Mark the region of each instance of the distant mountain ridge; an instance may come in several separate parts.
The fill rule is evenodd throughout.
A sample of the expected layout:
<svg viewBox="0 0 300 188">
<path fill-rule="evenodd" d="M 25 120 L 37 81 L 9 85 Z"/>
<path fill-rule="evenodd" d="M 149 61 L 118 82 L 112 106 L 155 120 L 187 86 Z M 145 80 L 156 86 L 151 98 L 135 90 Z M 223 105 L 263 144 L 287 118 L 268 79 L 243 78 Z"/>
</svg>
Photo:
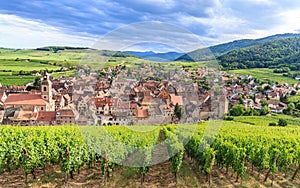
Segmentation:
<svg viewBox="0 0 300 188">
<path fill-rule="evenodd" d="M 140 51 L 123 51 L 123 53 L 125 53 L 139 57 L 145 59 L 153 61 L 157 61 L 164 62 L 173 61 L 184 54 L 184 53 L 173 52 L 157 53 L 156 53 L 152 51 L 138 52 Z"/>
<path fill-rule="evenodd" d="M 300 34 L 286 33 L 288 34 L 279 34 L 266 37 L 258 39 L 247 39 L 237 40 L 227 43 L 217 45 L 206 48 L 198 49 L 194 51 L 187 53 L 176 59 L 176 61 L 197 61 L 213 59 L 216 57 L 220 56 L 229 52 L 236 50 L 253 46 L 266 42 L 275 40 L 280 39 L 291 38 L 296 37 L 300 37 Z"/>
</svg>

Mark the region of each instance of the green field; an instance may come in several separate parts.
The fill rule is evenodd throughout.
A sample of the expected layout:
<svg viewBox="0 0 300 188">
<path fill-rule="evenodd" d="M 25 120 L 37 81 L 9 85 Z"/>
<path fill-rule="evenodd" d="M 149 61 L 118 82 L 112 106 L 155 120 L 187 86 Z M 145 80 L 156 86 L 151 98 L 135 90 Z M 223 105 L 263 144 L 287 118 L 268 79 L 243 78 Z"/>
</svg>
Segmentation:
<svg viewBox="0 0 300 188">
<path fill-rule="evenodd" d="M 252 125 L 261 126 L 268 126 L 270 122 L 271 123 L 277 123 L 280 118 L 287 120 L 289 126 L 300 126 L 300 118 L 296 118 L 288 115 L 278 114 L 272 114 L 274 115 L 260 116 L 244 116 L 232 117 L 234 118 L 233 122 L 235 122 Z"/>
<path fill-rule="evenodd" d="M 234 73 L 238 75 L 250 75 L 255 78 L 260 79 L 258 80 L 262 81 L 269 82 L 267 81 L 282 83 L 282 82 L 286 82 L 290 84 L 294 84 L 300 82 L 296 80 L 291 78 L 282 76 L 282 73 L 273 73 L 273 69 L 263 68 L 255 68 L 253 69 L 247 69 L 231 70 L 227 72 L 230 73 Z"/>
<path fill-rule="evenodd" d="M 37 76 L 10 76 L 0 75 L 0 82 L 2 86 L 23 86 L 31 82 L 35 82 L 34 81 L 36 77 Z"/>
<path fill-rule="evenodd" d="M 298 123 L 292 122 L 286 127 L 268 127 L 268 122 L 286 116 L 271 116 L 267 117 L 245 117 L 237 118 L 233 121 L 214 121 L 197 124 L 156 126 L 91 126 L 35 126 L 31 127 L 11 126 L 0 126 L 0 182 L 3 187 L 47 187 L 60 187 L 64 185 L 75 187 L 93 187 L 94 185 L 106 187 L 139 187 L 142 182 L 145 187 L 167 187 L 171 185 L 179 187 L 273 187 L 271 183 L 277 187 L 299 187 L 300 183 L 299 173 L 291 180 L 296 169 L 299 164 L 300 130 Z M 156 156 L 171 155 L 174 151 L 176 154 L 156 165 L 151 163 L 161 159 Z M 158 143 L 168 144 L 163 150 L 155 148 Z M 214 133 L 206 131 L 209 126 Z M 184 145 L 181 141 L 189 141 Z M 135 164 L 126 166 L 121 164 Z M 269 175 L 266 181 L 262 180 Z"/>
<path fill-rule="evenodd" d="M 58 70 L 62 67 L 58 66 L 54 66 L 50 64 L 43 64 L 38 62 L 34 62 L 16 61 L 12 60 L 0 59 L 0 63 L 1 67 L 0 66 L 0 71 L 7 71 L 11 72 L 18 71 L 31 71 L 36 70 L 36 71 L 48 69 L 46 70 Z"/>
<path fill-rule="evenodd" d="M 294 103 L 298 103 L 300 101 L 300 97 L 298 94 L 297 96 L 293 96 L 288 98 L 288 102 L 289 102 L 292 103 L 290 102 Z"/>
<path fill-rule="evenodd" d="M 85 55 L 86 51 L 84 50 L 63 50 L 55 52 L 53 51 L 46 51 L 30 49 L 21 50 L 7 49 L 0 48 L 0 59 L 12 59 L 10 60 L 23 59 L 38 60 L 61 63 L 67 62 L 73 64 L 71 63 L 76 63 L 80 62 L 81 58 Z"/>
<path fill-rule="evenodd" d="M 32 50 L 34 49 L 22 50 L 8 49 L 0 48 L 0 83 L 5 86 L 19 85 L 19 86 L 28 84 L 29 82 L 33 82 L 36 77 L 29 74 L 32 71 L 40 71 L 44 70 L 53 71 L 59 71 L 63 67 L 70 67 L 79 64 L 82 58 L 85 54 L 85 50 L 61 50 L 56 52 L 52 51 Z M 69 76 L 74 75 L 74 71 L 67 71 L 65 72 L 54 72 L 52 76 L 55 78 L 58 78 L 62 76 Z M 30 75 L 19 75 L 20 72 L 26 73 Z"/>
</svg>

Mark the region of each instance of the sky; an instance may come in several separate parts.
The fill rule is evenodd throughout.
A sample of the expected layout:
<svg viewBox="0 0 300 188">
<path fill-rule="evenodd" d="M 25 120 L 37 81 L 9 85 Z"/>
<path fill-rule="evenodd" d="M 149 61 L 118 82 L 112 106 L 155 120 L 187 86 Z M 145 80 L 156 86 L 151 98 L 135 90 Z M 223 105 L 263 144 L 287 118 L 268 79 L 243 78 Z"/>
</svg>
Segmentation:
<svg viewBox="0 0 300 188">
<path fill-rule="evenodd" d="M 145 51 L 149 50 L 164 51 L 177 50 L 184 51 L 227 42 L 240 39 L 254 39 L 276 34 L 289 33 L 300 33 L 300 1 L 295 0 L 178 0 L 80 0 L 11 0 L 0 2 L 0 47 L 19 48 L 33 48 L 52 45 L 76 46 L 91 47 L 95 46 L 105 48 L 110 45 L 108 39 L 113 38 L 114 48 L 119 45 L 119 49 Z M 139 45 L 139 43 L 151 43 L 159 45 Z M 114 44 L 121 40 L 121 44 Z"/>
</svg>

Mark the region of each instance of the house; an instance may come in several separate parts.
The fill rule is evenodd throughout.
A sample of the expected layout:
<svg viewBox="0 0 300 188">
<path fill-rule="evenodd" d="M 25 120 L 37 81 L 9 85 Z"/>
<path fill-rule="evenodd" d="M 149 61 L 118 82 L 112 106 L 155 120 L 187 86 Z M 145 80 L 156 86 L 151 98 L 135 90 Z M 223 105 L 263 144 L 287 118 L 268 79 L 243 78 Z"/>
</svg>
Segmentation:
<svg viewBox="0 0 300 188">
<path fill-rule="evenodd" d="M 38 112 L 39 111 L 53 111 L 55 107 L 54 104 L 53 96 L 52 91 L 52 84 L 46 71 L 45 70 L 43 78 L 41 80 L 41 94 L 37 94 L 19 93 L 9 94 L 4 102 L 4 104 L 5 108 L 12 107 L 14 108 L 19 107 L 32 108 L 36 108 Z"/>
<path fill-rule="evenodd" d="M 79 115 L 79 116 L 76 120 L 76 124 L 79 125 L 84 126 L 89 125 L 89 119 L 85 116 Z"/>
<path fill-rule="evenodd" d="M 40 72 L 35 70 L 34 69 L 31 73 L 32 76 L 41 76 Z"/>
<path fill-rule="evenodd" d="M 107 115 L 114 114 L 116 109 L 115 107 L 116 107 L 118 99 L 109 97 L 104 97 L 106 98 L 96 98 L 94 99 L 94 103 L 96 107 L 96 113 L 99 115 Z"/>
<path fill-rule="evenodd" d="M 170 94 L 172 104 L 174 105 L 178 104 L 179 106 L 183 106 L 183 101 L 182 96 L 177 96 L 174 94 Z"/>
<path fill-rule="evenodd" d="M 281 102 L 277 100 L 269 100 L 268 102 L 268 106 L 272 112 L 277 113 L 282 113 L 283 109 L 284 109 L 288 106 L 286 104 Z"/>
<path fill-rule="evenodd" d="M 149 115 L 148 109 L 144 108 L 140 108 L 142 109 L 137 109 L 136 113 L 136 117 L 140 119 L 146 119 L 150 116 Z"/>
<path fill-rule="evenodd" d="M 280 98 L 280 96 L 278 92 L 272 91 L 267 93 L 269 98 L 273 100 L 279 100 Z"/>
<path fill-rule="evenodd" d="M 23 92 L 27 93 L 26 88 L 28 87 L 26 86 L 10 86 L 9 88 L 8 86 L 7 92 L 12 93 L 25 93 Z"/>
<path fill-rule="evenodd" d="M 4 103 L 7 98 L 7 96 L 5 92 L 1 93 L 0 94 L 0 104 L 1 102 Z"/>
<path fill-rule="evenodd" d="M 75 116 L 74 112 L 70 109 L 63 109 L 56 112 L 56 120 L 57 124 L 61 125 L 62 124 L 75 124 Z"/>
<path fill-rule="evenodd" d="M 38 113 L 36 108 L 32 106 L 21 106 L 23 107 L 12 108 L 9 114 L 4 115 L 6 119 L 6 123 L 8 124 L 15 125 L 24 125 L 26 126 L 31 125 L 35 125 Z"/>
<path fill-rule="evenodd" d="M 244 107 L 245 109 L 248 108 L 253 108 L 254 106 L 254 101 L 251 99 L 246 99 L 242 102 L 244 103 Z"/>
<path fill-rule="evenodd" d="M 55 125 L 56 123 L 56 112 L 54 111 L 39 111 L 38 114 L 36 122 L 37 125 Z"/>
<path fill-rule="evenodd" d="M 5 111 L 0 109 L 0 126 L 2 124 L 4 119 Z"/>
<path fill-rule="evenodd" d="M 12 107 L 16 108 L 17 107 L 28 107 L 37 108 L 38 111 L 48 111 L 50 110 L 50 106 L 48 102 L 41 98 L 41 95 L 29 94 L 9 94 L 7 98 L 4 103 L 5 107 L 5 108 Z"/>
<path fill-rule="evenodd" d="M 128 115 L 132 114 L 131 113 L 130 107 L 131 105 L 129 101 L 119 101 L 117 104 L 116 112 L 121 113 Z"/>
<path fill-rule="evenodd" d="M 64 99 L 63 95 L 57 94 L 59 95 L 55 95 L 53 98 L 53 99 L 55 102 L 55 110 L 57 110 L 62 109 L 65 105 L 65 97 Z"/>
</svg>

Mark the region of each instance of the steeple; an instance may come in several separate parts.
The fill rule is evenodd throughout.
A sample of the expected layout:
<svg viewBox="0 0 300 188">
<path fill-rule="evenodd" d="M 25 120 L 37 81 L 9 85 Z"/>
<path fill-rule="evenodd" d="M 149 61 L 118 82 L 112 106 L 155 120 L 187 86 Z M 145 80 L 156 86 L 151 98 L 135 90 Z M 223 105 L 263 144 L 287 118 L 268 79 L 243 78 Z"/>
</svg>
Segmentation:
<svg viewBox="0 0 300 188">
<path fill-rule="evenodd" d="M 52 97 L 52 83 L 46 70 L 45 69 L 43 76 L 41 80 L 41 95 L 42 99 L 43 99 L 49 103 L 49 108 L 46 110 L 53 110 L 54 107 L 54 103 Z"/>
</svg>

